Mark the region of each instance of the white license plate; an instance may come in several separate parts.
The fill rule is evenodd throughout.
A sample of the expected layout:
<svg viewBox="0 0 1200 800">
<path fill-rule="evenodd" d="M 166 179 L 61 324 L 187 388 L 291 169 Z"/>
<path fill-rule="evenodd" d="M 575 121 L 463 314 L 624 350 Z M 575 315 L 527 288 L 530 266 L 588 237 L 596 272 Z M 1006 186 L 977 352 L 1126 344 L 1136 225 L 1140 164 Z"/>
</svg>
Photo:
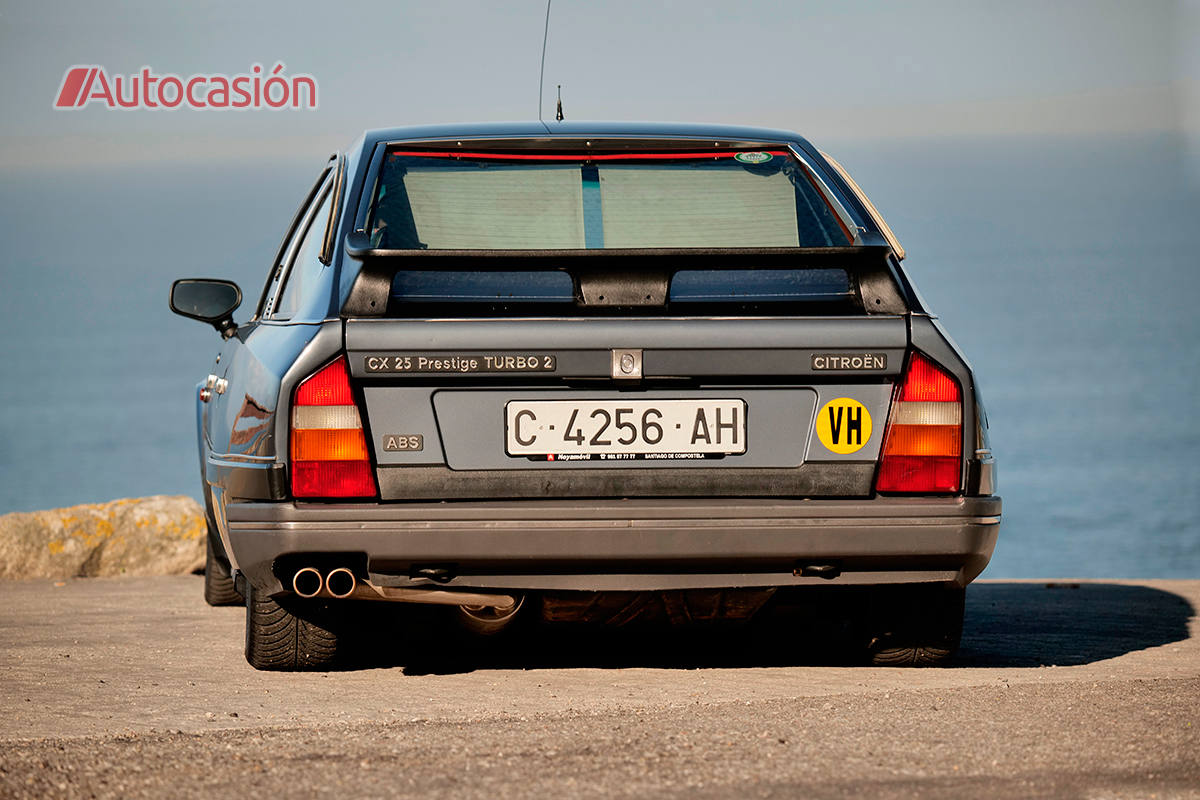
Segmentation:
<svg viewBox="0 0 1200 800">
<path fill-rule="evenodd" d="M 746 425 L 745 402 L 737 399 L 695 399 L 691 400 L 618 400 L 510 401 L 506 407 L 506 453 L 511 456 L 558 458 L 608 459 L 637 458 L 691 458 L 712 455 L 739 454 L 746 452 Z"/>
</svg>

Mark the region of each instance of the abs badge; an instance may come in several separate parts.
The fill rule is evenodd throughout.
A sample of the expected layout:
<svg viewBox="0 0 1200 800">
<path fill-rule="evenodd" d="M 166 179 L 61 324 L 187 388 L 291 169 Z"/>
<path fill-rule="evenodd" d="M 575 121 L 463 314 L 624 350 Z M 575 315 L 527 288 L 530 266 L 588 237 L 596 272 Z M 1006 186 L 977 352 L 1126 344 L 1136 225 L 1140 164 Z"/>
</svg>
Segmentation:
<svg viewBox="0 0 1200 800">
<path fill-rule="evenodd" d="M 773 159 L 773 155 L 766 152 L 739 152 L 734 155 L 734 159 L 742 163 L 749 164 L 761 164 Z"/>
<path fill-rule="evenodd" d="M 851 454 L 861 449 L 870 438 L 872 429 L 870 414 L 864 405 L 855 399 L 844 397 L 829 401 L 819 411 L 816 423 L 818 438 L 827 449 L 837 454 Z"/>
</svg>

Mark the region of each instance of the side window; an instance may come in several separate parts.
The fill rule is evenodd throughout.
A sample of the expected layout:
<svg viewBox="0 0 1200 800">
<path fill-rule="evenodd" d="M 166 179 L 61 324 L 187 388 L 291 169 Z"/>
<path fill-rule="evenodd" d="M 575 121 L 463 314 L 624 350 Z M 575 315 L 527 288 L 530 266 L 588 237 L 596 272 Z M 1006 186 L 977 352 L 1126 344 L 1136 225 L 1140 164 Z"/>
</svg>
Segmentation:
<svg viewBox="0 0 1200 800">
<path fill-rule="evenodd" d="M 292 257 L 291 263 L 284 276 L 282 289 L 275 303 L 272 315 L 274 319 L 289 319 L 299 312 L 312 292 L 325 265 L 320 260 L 325 230 L 327 225 L 332 194 L 326 186 L 318 206 L 305 221 L 306 229 Z"/>
<path fill-rule="evenodd" d="M 254 319 L 272 316 L 273 304 L 277 299 L 279 287 L 285 276 L 287 266 L 290 262 L 313 209 L 313 205 L 320 201 L 322 192 L 327 185 L 331 167 L 326 166 L 321 172 L 304 201 L 293 217 L 287 233 L 276 254 L 275 259 L 260 298 Z"/>
</svg>

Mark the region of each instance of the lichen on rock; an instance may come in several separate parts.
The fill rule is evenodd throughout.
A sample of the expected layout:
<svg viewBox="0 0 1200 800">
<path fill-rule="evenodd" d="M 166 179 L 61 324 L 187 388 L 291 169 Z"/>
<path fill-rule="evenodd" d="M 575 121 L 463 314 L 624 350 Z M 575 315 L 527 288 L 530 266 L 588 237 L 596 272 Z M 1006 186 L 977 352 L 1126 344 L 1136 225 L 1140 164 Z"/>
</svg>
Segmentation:
<svg viewBox="0 0 1200 800">
<path fill-rule="evenodd" d="M 0 578 L 59 578 L 101 576 L 178 574 L 190 572 L 203 565 L 206 529 L 202 507 L 189 496 L 159 496 L 131 498 L 44 511 L 10 513 L 0 517 Z"/>
</svg>

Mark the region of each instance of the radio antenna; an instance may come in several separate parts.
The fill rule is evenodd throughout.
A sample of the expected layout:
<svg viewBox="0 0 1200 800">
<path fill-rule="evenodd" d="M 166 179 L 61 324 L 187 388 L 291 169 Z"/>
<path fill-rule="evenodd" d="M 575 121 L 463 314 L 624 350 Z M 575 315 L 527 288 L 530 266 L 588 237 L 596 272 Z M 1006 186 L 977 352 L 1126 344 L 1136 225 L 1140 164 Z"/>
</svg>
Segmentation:
<svg viewBox="0 0 1200 800">
<path fill-rule="evenodd" d="M 556 112 L 556 121 L 563 121 L 564 117 L 561 96 L 561 84 L 557 88 L 558 90 Z"/>
<path fill-rule="evenodd" d="M 550 15 L 550 9 L 552 0 L 547 0 L 542 53 L 541 58 L 541 65 L 539 79 L 538 118 L 539 122 L 543 122 L 543 114 L 542 109 L 544 74 L 545 60 L 548 37 L 548 30 Z"/>
</svg>

